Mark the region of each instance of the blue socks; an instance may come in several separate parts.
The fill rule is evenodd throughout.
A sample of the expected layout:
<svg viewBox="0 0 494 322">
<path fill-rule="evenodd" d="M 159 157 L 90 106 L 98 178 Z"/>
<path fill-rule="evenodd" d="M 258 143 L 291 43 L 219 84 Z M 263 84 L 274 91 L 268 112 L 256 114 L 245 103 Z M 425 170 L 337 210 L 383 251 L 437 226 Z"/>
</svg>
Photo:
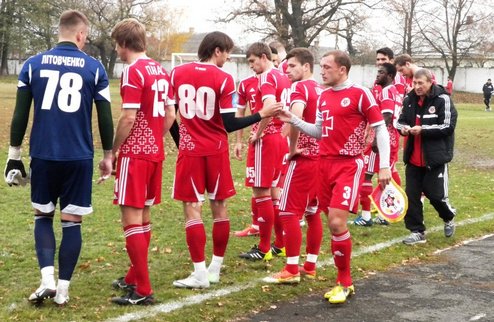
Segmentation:
<svg viewBox="0 0 494 322">
<path fill-rule="evenodd" d="M 41 269 L 47 266 L 54 266 L 54 260 L 56 245 L 54 232 L 53 227 L 53 216 L 35 216 L 34 234 L 35 242 L 35 247 L 39 265 L 40 269 Z"/>
<path fill-rule="evenodd" d="M 70 281 L 74 270 L 78 260 L 80 253 L 82 244 L 81 229 L 81 222 L 77 222 L 67 221 L 62 220 L 62 239 L 59 252 L 59 256 L 58 260 L 59 264 L 59 279 L 64 280 Z"/>
</svg>

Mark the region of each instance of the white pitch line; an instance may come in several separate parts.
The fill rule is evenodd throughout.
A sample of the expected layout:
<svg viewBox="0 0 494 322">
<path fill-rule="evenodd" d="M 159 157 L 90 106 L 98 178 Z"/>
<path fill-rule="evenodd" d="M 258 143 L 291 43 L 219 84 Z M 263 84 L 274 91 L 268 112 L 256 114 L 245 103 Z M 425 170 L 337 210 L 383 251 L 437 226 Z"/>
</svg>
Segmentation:
<svg viewBox="0 0 494 322">
<path fill-rule="evenodd" d="M 129 313 L 113 318 L 107 320 L 107 322 L 124 322 L 143 319 L 146 318 L 150 318 L 162 313 L 167 313 L 184 308 L 185 307 L 198 304 L 211 299 L 229 295 L 235 293 L 254 287 L 263 281 L 261 277 L 255 281 L 235 286 L 229 287 L 191 296 L 178 300 L 152 306 L 137 312 Z M 389 241 L 366 247 L 364 247 L 357 251 L 353 252 L 352 257 L 356 257 L 381 250 L 402 242 L 405 237 L 396 238 Z M 456 223 L 456 226 L 463 226 L 465 225 L 489 220 L 494 218 L 494 213 L 489 213 L 480 217 L 463 220 L 463 221 Z M 319 268 L 320 267 L 331 265 L 334 263 L 332 259 L 324 261 L 318 263 Z M 436 232 L 442 230 L 444 226 L 436 226 L 428 230 L 428 232 Z M 475 240 L 481 240 L 492 236 L 492 234 L 479 238 Z M 468 242 L 476 241 L 474 240 L 469 240 Z"/>
</svg>

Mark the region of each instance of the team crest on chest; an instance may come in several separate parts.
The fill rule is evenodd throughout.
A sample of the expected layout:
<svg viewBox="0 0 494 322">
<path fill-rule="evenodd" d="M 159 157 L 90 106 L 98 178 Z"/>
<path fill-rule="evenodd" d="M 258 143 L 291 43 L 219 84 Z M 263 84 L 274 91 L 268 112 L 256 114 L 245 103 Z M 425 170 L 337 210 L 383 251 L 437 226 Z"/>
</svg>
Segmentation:
<svg viewBox="0 0 494 322">
<path fill-rule="evenodd" d="M 350 99 L 347 97 L 346 97 L 342 99 L 340 103 L 341 107 L 348 107 L 350 104 Z"/>
<path fill-rule="evenodd" d="M 435 106 L 430 106 L 428 110 L 429 113 L 432 114 L 436 112 L 436 110 Z"/>
</svg>

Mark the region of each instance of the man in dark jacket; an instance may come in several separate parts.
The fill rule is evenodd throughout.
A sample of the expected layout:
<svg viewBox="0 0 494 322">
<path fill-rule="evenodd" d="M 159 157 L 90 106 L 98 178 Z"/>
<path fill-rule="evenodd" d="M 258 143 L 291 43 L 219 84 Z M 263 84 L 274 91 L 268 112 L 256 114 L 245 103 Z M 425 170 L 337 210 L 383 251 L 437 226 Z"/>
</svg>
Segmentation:
<svg viewBox="0 0 494 322">
<path fill-rule="evenodd" d="M 491 79 L 488 79 L 486 83 L 483 86 L 483 88 L 484 102 L 486 106 L 485 111 L 491 111 L 490 106 L 490 102 L 492 94 L 494 90 L 494 87 L 491 81 Z"/>
<path fill-rule="evenodd" d="M 397 128 L 402 136 L 407 136 L 406 145 L 404 149 L 404 161 L 406 165 L 406 192 L 409 204 L 405 219 L 406 228 L 411 231 L 411 235 L 404 239 L 404 243 L 409 245 L 426 242 L 423 212 L 423 206 L 420 199 L 423 192 L 444 222 L 444 233 L 446 237 L 451 237 L 455 230 L 454 218 L 457 211 L 449 204 L 448 195 L 448 163 L 453 159 L 454 134 L 457 118 L 457 112 L 449 95 L 442 86 L 432 84 L 432 77 L 430 71 L 426 69 L 421 69 L 415 72 L 413 79 L 413 89 L 404 100 L 402 113 L 399 118 Z"/>
</svg>

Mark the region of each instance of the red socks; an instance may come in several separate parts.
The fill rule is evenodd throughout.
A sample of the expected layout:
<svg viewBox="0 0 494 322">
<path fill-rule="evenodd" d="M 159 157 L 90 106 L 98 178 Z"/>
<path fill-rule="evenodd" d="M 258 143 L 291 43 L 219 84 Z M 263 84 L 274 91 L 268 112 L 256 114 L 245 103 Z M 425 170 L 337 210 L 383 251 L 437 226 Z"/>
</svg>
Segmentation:
<svg viewBox="0 0 494 322">
<path fill-rule="evenodd" d="M 148 263 L 148 241 L 145 236 L 143 226 L 139 225 L 129 225 L 124 228 L 124 233 L 126 240 L 126 248 L 133 267 L 135 283 L 137 287 L 136 292 L 142 296 L 146 296 L 152 294 L 152 291 L 149 278 Z"/>
<path fill-rule="evenodd" d="M 227 246 L 229 240 L 230 228 L 230 222 L 228 218 L 223 219 L 214 219 L 213 227 L 212 231 L 213 247 L 213 255 L 220 257 L 224 257 Z"/>
<path fill-rule="evenodd" d="M 351 236 L 348 230 L 341 234 L 333 234 L 331 242 L 331 247 L 334 260 L 338 273 L 336 282 L 340 284 L 345 287 L 347 287 L 353 284 L 351 276 L 351 269 L 350 265 L 352 246 Z"/>
<path fill-rule="evenodd" d="M 304 264 L 304 268 L 309 271 L 312 271 L 316 269 L 316 265 L 317 257 L 319 253 L 322 241 L 323 235 L 323 227 L 321 218 L 319 210 L 314 214 L 306 215 L 305 218 L 307 222 L 306 243 L 306 248 L 307 258 Z"/>
<path fill-rule="evenodd" d="M 206 235 L 203 223 L 201 219 L 193 219 L 186 222 L 185 224 L 186 240 L 192 262 L 196 263 L 205 261 L 205 253 Z"/>
<path fill-rule="evenodd" d="M 279 248 L 283 248 L 285 243 L 284 242 L 284 238 L 283 234 L 284 228 L 282 221 L 279 214 L 280 213 L 279 208 L 279 199 L 273 199 L 274 224 L 275 239 L 274 244 L 275 246 Z"/>
<path fill-rule="evenodd" d="M 143 233 L 147 243 L 147 248 L 149 249 L 150 242 L 151 238 L 151 226 L 150 222 L 147 222 L 142 224 Z M 135 285 L 136 284 L 135 275 L 135 271 L 132 264 L 131 264 L 127 273 L 124 280 L 127 284 L 131 284 Z"/>
<path fill-rule="evenodd" d="M 286 233 L 285 246 L 287 261 L 285 268 L 287 271 L 293 274 L 298 274 L 298 265 L 302 240 L 302 234 L 299 221 L 298 216 L 292 213 L 285 213 L 279 218 L 282 223 L 283 230 Z"/>
<path fill-rule="evenodd" d="M 271 232 L 273 227 L 274 215 L 273 203 L 270 195 L 255 198 L 258 216 L 260 236 L 259 248 L 261 252 L 266 253 L 270 250 L 271 236 Z"/>
<path fill-rule="evenodd" d="M 252 225 L 255 226 L 256 229 L 259 229 L 258 217 L 258 213 L 256 204 L 256 200 L 255 197 L 251 197 L 251 203 Z"/>
<path fill-rule="evenodd" d="M 369 197 L 372 193 L 372 181 L 368 180 L 366 180 L 362 183 L 360 191 L 360 201 L 361 207 L 363 211 L 370 211 L 371 209 L 371 202 L 369 198 Z"/>
</svg>

